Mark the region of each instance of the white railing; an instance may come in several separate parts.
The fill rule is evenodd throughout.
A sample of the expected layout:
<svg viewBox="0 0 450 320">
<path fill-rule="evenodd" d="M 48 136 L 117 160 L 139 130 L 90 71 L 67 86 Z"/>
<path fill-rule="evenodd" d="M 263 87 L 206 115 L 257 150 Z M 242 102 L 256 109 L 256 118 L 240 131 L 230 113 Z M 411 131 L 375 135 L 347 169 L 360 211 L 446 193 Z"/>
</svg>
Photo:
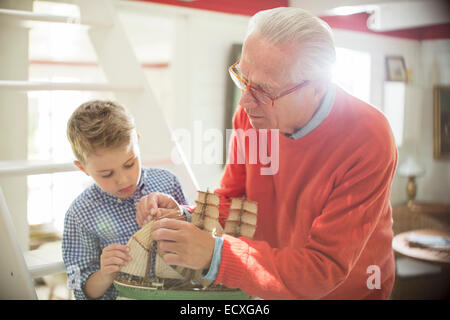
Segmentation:
<svg viewBox="0 0 450 320">
<path fill-rule="evenodd" d="M 83 20 L 78 16 L 70 16 L 50 14 L 32 12 L 30 11 L 17 10 L 5 9 L 0 9 L 0 16 L 2 19 L 6 19 L 24 21 L 36 21 L 40 22 L 61 23 L 77 24 L 96 27 L 108 27 L 112 25 L 103 23 L 97 21 L 89 21 L 85 19 Z"/>
<path fill-rule="evenodd" d="M 128 85 L 120 85 L 104 83 L 93 83 L 71 82 L 56 82 L 34 81 L 20 81 L 0 80 L 0 90 L 19 91 L 33 91 L 56 90 L 83 91 L 111 91 L 134 92 L 142 91 L 144 89 L 143 87 Z"/>
</svg>

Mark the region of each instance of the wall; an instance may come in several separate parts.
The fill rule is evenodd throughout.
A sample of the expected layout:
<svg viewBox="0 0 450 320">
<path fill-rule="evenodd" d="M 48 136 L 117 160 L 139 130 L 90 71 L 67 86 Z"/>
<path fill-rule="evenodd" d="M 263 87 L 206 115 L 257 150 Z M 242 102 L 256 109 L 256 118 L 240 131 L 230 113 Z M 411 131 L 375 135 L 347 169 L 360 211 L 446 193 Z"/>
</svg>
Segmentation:
<svg viewBox="0 0 450 320">
<path fill-rule="evenodd" d="M 201 189 L 209 188 L 211 191 L 218 187 L 223 169 L 222 164 L 209 164 L 195 160 L 194 152 L 198 150 L 203 152 L 210 142 L 203 135 L 207 129 L 213 128 L 222 130 L 224 126 L 225 109 L 226 83 L 229 77 L 227 69 L 229 62 L 229 54 L 233 43 L 241 43 L 245 35 L 249 17 L 201 10 L 196 10 L 150 3 L 130 2 L 119 2 L 117 6 L 122 22 L 129 21 L 131 17 L 145 16 L 147 21 L 142 20 L 142 27 L 148 31 L 147 36 L 138 35 L 139 30 L 125 26 L 138 55 L 142 59 L 144 54 L 139 52 L 146 47 L 142 42 L 152 43 L 152 37 L 163 45 L 164 41 L 159 34 L 164 34 L 167 38 L 165 42 L 169 47 L 167 57 L 169 61 L 169 67 L 163 78 L 170 88 L 164 89 L 152 79 L 150 83 L 157 86 L 155 91 L 164 90 L 157 94 L 162 109 L 171 128 L 177 130 L 187 130 L 191 135 L 191 141 L 184 139 L 179 141 L 186 155 L 190 159 L 190 163 Z M 152 18 L 158 20 L 158 35 L 154 35 L 150 29 L 152 24 Z M 201 131 L 195 130 L 201 127 Z"/>
<path fill-rule="evenodd" d="M 424 176 L 417 178 L 418 191 L 417 196 L 417 200 L 421 201 L 440 202 L 450 202 L 450 160 L 438 159 L 433 159 L 433 86 L 438 85 L 450 85 L 450 39 L 445 40 L 430 40 L 422 42 L 420 50 L 421 57 L 419 69 L 419 76 L 418 81 L 421 93 L 421 98 L 419 101 L 418 116 L 421 120 L 416 122 L 417 127 L 413 129 L 420 133 L 408 142 L 416 148 L 416 153 L 418 161 L 423 165 L 426 171 Z M 406 114 L 406 122 L 411 116 L 410 114 Z M 406 180 L 402 183 L 406 184 Z"/>
<path fill-rule="evenodd" d="M 203 128 L 202 134 L 209 128 L 224 128 L 226 84 L 228 77 L 229 51 L 233 43 L 241 43 L 244 38 L 249 17 L 164 6 L 151 4 L 123 2 L 117 5 L 123 21 L 137 21 L 136 17 L 140 18 L 142 26 L 126 28 L 130 35 L 138 57 L 143 62 L 168 62 L 168 68 L 146 71 L 160 105 L 172 129 L 185 129 L 191 133 L 191 138 L 202 141 L 200 147 L 204 149 L 208 143 L 203 136 L 193 136 L 195 127 L 200 124 Z M 404 143 L 399 149 L 400 162 L 413 152 L 426 168 L 426 174 L 417 180 L 418 186 L 418 200 L 444 202 L 449 198 L 450 162 L 433 160 L 432 88 L 434 84 L 450 84 L 450 45 L 449 41 L 427 41 L 421 42 L 335 29 L 334 33 L 337 46 L 369 52 L 372 56 L 371 103 L 383 110 L 384 57 L 388 54 L 404 56 L 408 69 L 412 70 L 412 81 L 407 85 L 404 135 L 405 139 Z M 223 168 L 221 164 L 196 164 L 191 157 L 190 162 L 201 188 L 213 190 L 218 187 Z M 406 201 L 406 178 L 396 176 L 393 183 L 391 200 L 393 204 Z M 20 109 L 20 103 L 13 103 L 16 107 L 8 116 L 19 115 L 22 119 L 27 109 Z M 193 152 L 193 144 L 181 143 L 185 153 Z M 27 230 L 25 220 L 20 222 L 24 237 L 23 243 L 25 247 Z M 12 209 L 26 211 L 26 203 L 22 201 L 14 201 L 21 209 Z M 15 192 L 16 197 L 25 195 L 27 190 Z M 13 153 L 4 152 L 0 154 L 2 160 Z M 3 105 L 11 105 L 10 101 L 1 100 Z M 163 55 L 151 56 L 156 52 L 163 52 Z M 11 61 L 17 61 L 20 57 L 15 55 Z M 20 122 L 14 122 L 17 130 Z M 163 51 L 154 49 L 163 46 Z M 16 150 L 20 149 L 21 145 L 16 145 Z M 18 61 L 18 65 L 27 65 Z M 2 38 L 1 43 L 8 42 Z M 7 61 L 3 57 L 1 62 Z"/>
<path fill-rule="evenodd" d="M 2 133 L 0 136 L 0 161 L 19 160 L 24 160 L 27 156 L 27 134 L 28 130 L 27 113 L 27 94 L 22 92 L 14 92 L 2 91 L 0 95 L 0 126 Z M 14 22 L 10 22 L 0 21 L 0 66 L 0 80 L 19 80 L 26 81 L 28 78 L 28 29 Z M 3 191 L 16 231 L 19 244 L 22 250 L 28 250 L 28 225 L 26 213 L 27 211 L 27 192 L 26 177 L 12 177 L 10 178 L 0 178 L 0 185 Z M 28 10 L 32 10 L 32 0 L 22 1 L 0 0 L 0 8 L 7 9 Z"/>
<path fill-rule="evenodd" d="M 334 33 L 336 46 L 369 52 L 372 57 L 371 98 L 370 102 L 382 111 L 384 110 L 384 104 L 385 64 L 384 59 L 386 55 L 399 55 L 404 57 L 410 78 L 405 87 L 405 102 L 403 136 L 403 143 L 398 147 L 399 157 L 399 166 L 408 156 L 413 155 L 425 169 L 425 174 L 417 179 L 418 190 L 416 200 L 427 202 L 450 202 L 450 160 L 433 160 L 433 86 L 437 84 L 450 85 L 450 40 L 436 40 L 418 41 L 336 29 Z M 392 186 L 391 201 L 393 205 L 407 202 L 406 187 L 407 179 L 396 174 Z"/>
<path fill-rule="evenodd" d="M 191 51 L 188 64 L 191 68 L 189 73 L 193 76 L 188 81 L 190 87 L 191 123 L 186 126 L 192 133 L 196 133 L 192 126 L 201 127 L 204 134 L 207 129 L 222 129 L 224 125 L 225 111 L 226 86 L 229 76 L 227 68 L 230 63 L 229 58 L 232 43 L 241 43 L 245 35 L 247 24 L 247 19 L 237 20 L 233 19 L 217 21 L 214 17 L 198 17 L 190 20 L 189 33 L 189 44 Z M 204 189 L 208 187 L 212 190 L 219 186 L 219 182 L 223 169 L 222 164 L 208 164 L 205 157 L 206 147 L 212 143 L 206 140 L 205 136 L 200 137 L 192 135 L 191 158 L 193 170 L 198 174 L 200 186 Z M 202 164 L 196 164 L 194 139 L 198 142 L 201 138 Z M 224 148 L 218 148 L 221 153 Z"/>
<path fill-rule="evenodd" d="M 385 55 L 400 55 L 404 57 L 406 65 L 408 69 L 416 69 L 418 58 L 418 54 L 420 46 L 418 41 L 376 35 L 360 32 L 350 31 L 338 29 L 334 29 L 333 32 L 336 46 L 362 51 L 370 53 L 372 59 L 371 72 L 371 93 L 370 102 L 382 111 L 384 106 L 383 96 L 385 73 Z"/>
<path fill-rule="evenodd" d="M 203 129 L 223 127 L 224 117 L 225 82 L 228 76 L 226 72 L 229 50 L 233 43 L 243 42 L 249 17 L 151 4 L 144 5 L 140 4 L 126 5 L 126 9 L 129 13 L 138 8 L 141 13 L 170 19 L 174 22 L 173 41 L 173 49 L 170 63 L 171 83 L 174 94 L 167 98 L 163 107 L 173 128 L 184 128 L 194 135 L 194 124 L 200 121 Z M 336 45 L 342 47 L 368 52 L 372 55 L 371 78 L 371 93 L 370 102 L 380 110 L 384 109 L 385 55 L 399 55 L 403 56 L 412 77 L 406 86 L 404 133 L 404 143 L 399 148 L 399 164 L 411 153 L 415 154 L 425 167 L 426 175 L 418 179 L 418 200 L 429 201 L 446 201 L 449 197 L 450 165 L 448 161 L 437 161 L 432 158 L 432 134 L 433 130 L 432 117 L 432 86 L 436 83 L 449 83 L 449 41 L 418 41 L 337 29 L 334 32 Z M 195 164 L 191 157 L 191 164 L 201 188 L 213 189 L 219 186 L 219 181 L 223 170 L 221 165 L 205 164 Z M 406 202 L 406 178 L 395 176 L 392 188 L 392 204 Z M 194 147 L 186 143 L 181 143 L 186 153 L 192 152 Z M 207 141 L 202 140 L 202 145 L 206 145 Z"/>
<path fill-rule="evenodd" d="M 404 138 L 403 144 L 399 148 L 399 165 L 411 154 L 416 156 L 426 171 L 425 175 L 417 180 L 418 186 L 417 201 L 449 202 L 450 196 L 450 161 L 433 159 L 433 84 L 450 84 L 450 40 L 419 41 L 340 30 L 334 30 L 336 46 L 369 52 L 372 56 L 371 81 L 371 104 L 384 111 L 385 55 L 402 55 L 412 77 L 406 85 L 405 114 L 403 134 Z M 223 106 L 225 82 L 215 76 L 221 72 L 226 61 L 226 56 L 222 53 L 234 41 L 243 39 L 243 33 L 236 30 L 235 36 L 211 40 L 211 36 L 222 28 L 223 24 L 213 23 L 206 19 L 191 22 L 190 32 L 197 35 L 190 44 L 194 57 L 190 57 L 191 66 L 197 66 L 198 70 L 193 76 L 191 85 L 192 121 L 200 119 L 211 127 L 220 127 L 223 122 L 218 106 Z M 217 186 L 222 168 L 218 166 L 193 164 L 193 168 L 198 176 L 201 186 Z M 406 202 L 406 178 L 396 175 L 393 182 L 391 200 L 393 204 Z M 205 52 L 215 52 L 205 56 Z M 245 30 L 244 22 L 240 29 Z M 209 90 L 201 90 L 209 87 Z"/>
</svg>

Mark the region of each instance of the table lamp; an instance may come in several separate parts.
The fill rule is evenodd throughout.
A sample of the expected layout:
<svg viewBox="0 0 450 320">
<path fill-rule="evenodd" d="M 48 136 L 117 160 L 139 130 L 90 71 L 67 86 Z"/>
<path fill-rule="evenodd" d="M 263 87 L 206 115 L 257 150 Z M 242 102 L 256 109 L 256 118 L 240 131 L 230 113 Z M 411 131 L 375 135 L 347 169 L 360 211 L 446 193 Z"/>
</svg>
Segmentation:
<svg viewBox="0 0 450 320">
<path fill-rule="evenodd" d="M 408 198 L 408 205 L 412 205 L 414 201 L 417 191 L 417 186 L 415 180 L 416 177 L 423 175 L 425 171 L 421 165 L 414 158 L 410 156 L 399 167 L 398 171 L 400 176 L 408 177 L 408 181 L 406 190 Z"/>
</svg>

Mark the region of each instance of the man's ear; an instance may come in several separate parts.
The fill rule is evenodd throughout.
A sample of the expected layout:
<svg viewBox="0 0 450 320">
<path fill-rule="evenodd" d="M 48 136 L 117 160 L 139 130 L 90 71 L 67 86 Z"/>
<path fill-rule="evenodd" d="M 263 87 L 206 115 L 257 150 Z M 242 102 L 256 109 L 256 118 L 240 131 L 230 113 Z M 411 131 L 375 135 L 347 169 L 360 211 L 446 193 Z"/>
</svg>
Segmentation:
<svg viewBox="0 0 450 320">
<path fill-rule="evenodd" d="M 74 163 L 79 169 L 87 175 L 89 176 L 89 175 L 86 170 L 83 166 L 80 161 L 76 160 L 75 159 Z"/>
</svg>

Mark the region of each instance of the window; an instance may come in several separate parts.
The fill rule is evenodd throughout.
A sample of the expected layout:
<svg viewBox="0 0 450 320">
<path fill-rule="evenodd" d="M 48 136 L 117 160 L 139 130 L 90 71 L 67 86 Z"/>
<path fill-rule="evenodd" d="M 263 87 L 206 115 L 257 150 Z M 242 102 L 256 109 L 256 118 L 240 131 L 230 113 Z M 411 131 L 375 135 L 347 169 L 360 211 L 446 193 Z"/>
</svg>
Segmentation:
<svg viewBox="0 0 450 320">
<path fill-rule="evenodd" d="M 394 137 L 397 147 L 399 147 L 402 145 L 403 137 L 404 115 L 405 97 L 406 86 L 404 82 L 400 82 L 386 81 L 384 85 L 384 112 L 390 124 Z"/>
<path fill-rule="evenodd" d="M 370 102 L 370 94 L 371 62 L 371 57 L 369 53 L 344 48 L 336 47 L 336 61 L 333 72 L 333 81 L 351 94 L 366 102 Z"/>
<path fill-rule="evenodd" d="M 28 160 L 49 160 L 61 162 L 70 162 L 75 159 L 66 136 L 66 128 L 67 122 L 74 109 L 87 100 L 105 98 L 113 99 L 112 94 L 72 91 L 37 91 L 28 93 L 29 101 L 29 116 Z M 28 196 L 27 211 L 29 225 L 48 223 L 53 223 L 56 230 L 62 232 L 65 213 L 76 196 L 92 183 L 91 179 L 80 171 L 49 174 L 35 175 L 28 176 Z M 43 81 L 68 81 L 73 82 L 80 81 L 80 77 L 54 77 L 45 75 L 56 71 L 50 66 L 46 65 L 46 67 L 30 65 L 30 80 Z M 85 75 L 87 71 L 91 77 L 96 78 L 96 69 L 90 68 L 90 73 L 86 70 L 82 71 Z M 80 68 L 75 68 L 72 73 L 77 74 Z M 71 68 L 65 66 L 66 70 Z"/>
<path fill-rule="evenodd" d="M 371 57 L 369 53 L 344 48 L 336 47 L 336 63 L 333 72 L 333 81 L 351 94 L 364 101 L 370 103 L 371 98 L 370 94 L 371 82 L 370 84 L 371 72 Z M 388 82 L 384 82 L 384 96 L 383 111 L 391 126 L 397 147 L 402 144 L 403 136 L 403 126 L 405 95 L 405 83 L 401 82 Z"/>
<path fill-rule="evenodd" d="M 34 81 L 103 83 L 108 82 L 97 62 L 97 56 L 87 33 L 88 28 L 84 26 L 59 24 L 36 24 L 30 29 L 29 46 L 30 65 L 29 70 L 29 80 Z M 96 99 L 116 99 L 113 93 L 78 91 L 29 91 L 28 96 L 29 101 L 28 116 L 28 159 L 64 162 L 70 162 L 75 159 L 66 136 L 66 127 L 68 119 L 76 107 L 89 100 Z M 126 21 L 127 30 L 132 32 L 130 39 L 135 48 L 139 49 L 137 54 L 146 69 L 145 73 L 157 98 L 165 105 L 171 97 L 169 65 L 170 59 L 170 43 L 167 36 L 167 29 L 171 29 L 171 20 L 163 18 L 150 18 L 146 14 L 139 15 L 125 12 L 119 16 Z M 65 214 L 73 200 L 88 186 L 93 183 L 92 179 L 80 171 L 27 176 L 28 192 L 27 215 L 29 225 L 51 223 L 62 233 Z M 79 16 L 78 5 L 42 1 L 34 1 L 33 12 Z"/>
</svg>

